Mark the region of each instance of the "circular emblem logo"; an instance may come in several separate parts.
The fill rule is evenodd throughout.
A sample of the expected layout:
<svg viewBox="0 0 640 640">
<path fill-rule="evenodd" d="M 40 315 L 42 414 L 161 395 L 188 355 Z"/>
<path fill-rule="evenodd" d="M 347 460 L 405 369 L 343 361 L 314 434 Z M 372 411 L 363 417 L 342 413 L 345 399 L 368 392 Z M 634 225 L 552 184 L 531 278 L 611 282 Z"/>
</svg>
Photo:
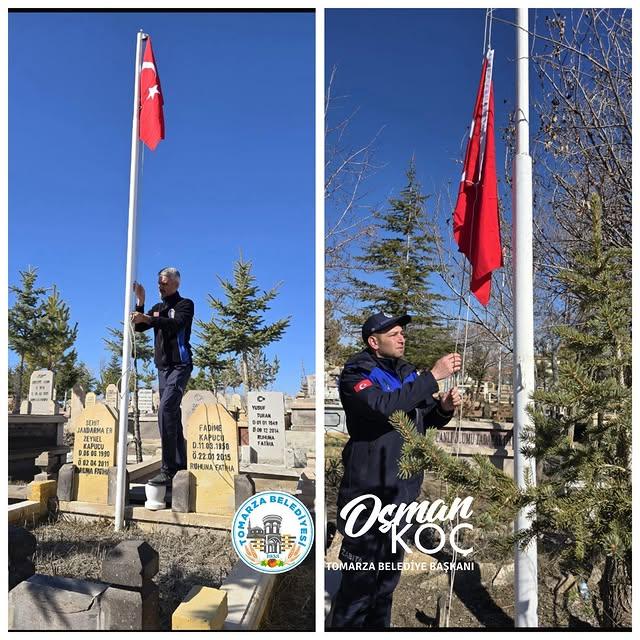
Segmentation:
<svg viewBox="0 0 640 640">
<path fill-rule="evenodd" d="M 313 523 L 308 509 L 295 496 L 281 491 L 265 491 L 256 494 L 244 502 L 235 513 L 231 531 L 234 549 L 242 561 L 253 569 L 265 573 L 282 573 L 288 571 L 301 563 L 310 551 L 313 543 L 314 533 Z"/>
</svg>

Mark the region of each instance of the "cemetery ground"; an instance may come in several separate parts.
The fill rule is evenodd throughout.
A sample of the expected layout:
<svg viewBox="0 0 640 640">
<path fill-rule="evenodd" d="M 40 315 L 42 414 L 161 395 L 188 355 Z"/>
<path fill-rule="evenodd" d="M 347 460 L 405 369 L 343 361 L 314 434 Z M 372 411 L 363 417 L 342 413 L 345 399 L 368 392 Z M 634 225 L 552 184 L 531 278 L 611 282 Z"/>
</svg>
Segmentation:
<svg viewBox="0 0 640 640">
<path fill-rule="evenodd" d="M 34 560 L 36 573 L 98 581 L 103 560 L 109 551 L 125 539 L 145 540 L 159 555 L 159 571 L 153 580 L 159 586 L 159 624 L 161 630 L 171 630 L 171 615 L 195 584 L 215 588 L 219 588 L 237 560 L 228 531 L 204 531 L 191 535 L 180 535 L 163 530 L 144 531 L 133 525 L 116 532 L 112 521 L 80 521 L 64 516 L 52 516 L 48 521 L 32 529 L 38 544 Z"/>
<path fill-rule="evenodd" d="M 473 570 L 456 571 L 448 628 L 511 628 L 514 624 L 513 555 L 505 560 L 491 546 L 491 536 L 481 532 L 476 528 L 473 532 L 474 554 L 457 560 L 474 560 Z M 555 560 L 556 547 L 550 542 L 538 543 L 539 628 L 591 628 L 599 626 L 594 607 L 600 607 L 596 584 L 601 574 L 595 569 L 588 581 L 589 597 L 580 596 L 576 577 L 562 573 Z M 438 569 L 429 571 L 403 571 L 399 584 L 394 593 L 392 616 L 392 626 L 402 628 L 444 628 L 446 608 L 450 589 L 450 573 Z M 341 453 L 348 436 L 331 432 L 325 435 L 325 492 L 328 541 L 327 562 L 337 562 L 340 534 L 336 532 L 336 498 L 342 474 Z M 444 494 L 443 482 L 426 472 L 420 500 L 428 500 Z M 430 563 L 432 559 L 443 562 L 452 559 L 445 549 L 432 557 L 421 553 L 412 546 L 413 554 L 405 554 L 405 562 Z M 481 501 L 474 499 L 474 512 L 480 513 L 482 509 Z M 466 538 L 462 546 L 471 546 Z"/>
<path fill-rule="evenodd" d="M 271 595 L 271 599 L 260 625 L 260 631 L 313 631 L 315 627 L 315 546 L 300 565 L 292 570 L 278 575 Z"/>
<path fill-rule="evenodd" d="M 314 567 L 312 557 L 288 573 L 267 577 L 243 565 L 234 550 L 229 529 L 236 506 L 259 489 L 272 488 L 292 492 L 313 503 L 314 488 L 313 455 L 305 448 L 314 429 L 297 414 L 309 407 L 292 404 L 290 447 L 285 451 L 284 395 L 276 392 L 259 394 L 250 403 L 246 420 L 252 427 L 242 452 L 247 464 L 240 474 L 241 412 L 233 412 L 206 392 L 190 391 L 183 397 L 182 416 L 189 455 L 188 469 L 179 471 L 161 504 L 151 501 L 146 481 L 157 472 L 162 460 L 157 421 L 150 404 L 140 425 L 142 463 L 129 441 L 127 448 L 130 516 L 122 531 L 116 531 L 112 518 L 116 492 L 115 484 L 119 421 L 113 404 L 106 404 L 88 393 L 66 420 L 55 407 L 52 373 L 45 371 L 32 375 L 29 400 L 21 403 L 21 414 L 9 416 L 10 449 L 16 461 L 9 475 L 9 520 L 31 529 L 31 534 L 10 527 L 17 541 L 8 571 L 16 582 L 9 599 L 14 629 L 46 628 L 52 617 L 65 629 L 99 628 L 190 629 L 220 624 L 269 630 L 312 630 L 314 626 Z M 70 605 L 80 616 L 68 621 L 58 609 L 45 607 L 42 620 L 33 621 L 20 599 L 40 598 L 55 603 L 56 590 L 76 593 L 82 603 L 69 605 L 68 594 L 60 596 L 64 612 Z M 119 561 L 126 572 L 139 561 L 144 563 L 134 577 L 120 575 Z M 15 481 L 36 476 L 33 483 L 25 484 Z M 122 612 L 131 610 L 133 618 L 121 619 Z M 43 385 L 46 400 L 35 396 Z M 136 605 L 123 607 L 121 598 Z M 100 600 L 82 601 L 99 594 Z M 45 595 L 33 595 L 41 587 Z"/>
<path fill-rule="evenodd" d="M 237 561 L 237 555 L 233 549 L 229 531 L 203 531 L 196 534 L 179 535 L 162 530 L 147 532 L 133 525 L 116 532 L 112 521 L 80 521 L 64 516 L 53 516 L 32 530 L 38 543 L 34 561 L 36 573 L 48 575 L 99 581 L 102 562 L 108 552 L 123 540 L 143 539 L 159 553 L 159 571 L 154 580 L 159 588 L 159 630 L 171 630 L 171 615 L 195 584 L 218 589 Z M 278 576 L 260 627 L 264 631 L 292 630 L 301 631 L 314 629 L 314 556 L 311 552 L 300 567 Z"/>
</svg>

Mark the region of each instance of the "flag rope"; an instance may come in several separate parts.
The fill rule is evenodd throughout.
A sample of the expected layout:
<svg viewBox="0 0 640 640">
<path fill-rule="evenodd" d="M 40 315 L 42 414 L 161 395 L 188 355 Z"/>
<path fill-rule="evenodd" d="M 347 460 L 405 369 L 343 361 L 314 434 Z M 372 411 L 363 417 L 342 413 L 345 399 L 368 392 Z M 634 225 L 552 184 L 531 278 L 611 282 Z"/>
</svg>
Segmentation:
<svg viewBox="0 0 640 640">
<path fill-rule="evenodd" d="M 466 316 L 464 324 L 464 338 L 462 352 L 461 370 L 455 374 L 453 386 L 464 385 L 466 357 L 468 342 L 469 314 L 472 301 L 470 291 L 466 303 Z M 451 572 L 451 577 L 446 612 L 445 627 L 449 627 L 452 599 L 456 573 L 458 553 L 456 544 L 453 550 Z M 483 54 L 488 56 L 491 49 L 491 34 L 493 18 L 493 9 L 487 9 L 485 15 L 485 25 L 483 47 Z M 468 261 L 464 261 L 459 297 L 458 320 L 456 335 L 455 352 L 457 353 L 460 340 L 460 329 L 462 318 L 462 306 L 464 285 Z M 492 54 L 491 57 L 491 64 L 487 71 L 483 93 L 483 112 L 486 103 L 486 116 L 482 118 L 485 122 L 488 117 L 489 95 L 492 79 Z M 475 196 L 471 222 L 471 229 L 473 229 L 478 202 L 478 190 L 482 169 L 483 151 L 481 143 L 480 148 L 481 159 L 480 157 L 478 178 L 474 183 Z M 460 454 L 460 441 L 462 412 L 463 406 L 461 402 L 456 418 L 455 438 L 456 448 L 454 455 L 458 458 Z M 472 254 L 474 234 L 470 233 L 469 255 Z M 456 513 L 456 527 L 459 523 L 459 513 Z M 445 488 L 448 492 L 448 483 L 445 483 Z M 454 537 L 457 544 L 457 531 Z M 485 146 L 486 144 L 486 129 L 485 131 Z M 470 272 L 470 284 L 472 275 Z M 450 528 L 453 530 L 453 523 Z"/>
<path fill-rule="evenodd" d="M 464 384 L 465 376 L 465 372 L 466 354 L 468 343 L 469 314 L 472 301 L 470 292 L 467 297 L 466 306 L 466 316 L 464 326 L 464 338 L 462 352 L 461 370 L 454 375 L 454 381 L 453 386 L 456 387 L 460 384 Z M 453 550 L 451 570 L 451 577 L 447 605 L 445 623 L 445 627 L 449 627 L 452 598 L 455 579 L 458 553 L 457 550 L 457 531 L 454 537 L 456 540 L 456 545 Z M 460 328 L 462 317 L 462 302 L 464 298 L 463 292 L 467 266 L 465 261 L 463 268 L 459 299 L 458 322 L 456 333 L 456 341 L 454 353 L 457 353 L 460 340 Z M 463 406 L 461 402 L 456 418 L 455 439 L 456 446 L 455 457 L 458 458 L 460 454 L 460 440 L 462 413 Z M 476 192 L 473 209 L 472 220 L 472 227 L 478 200 Z M 459 523 L 459 513 L 456 513 L 456 527 Z M 470 251 L 473 244 L 473 234 L 471 234 L 470 245 Z M 478 182 L 473 184 L 477 193 Z M 445 490 L 448 491 L 448 483 L 445 483 Z M 454 527 L 451 523 L 451 531 Z"/>
<path fill-rule="evenodd" d="M 122 381 L 123 377 L 128 373 L 131 377 L 132 374 L 135 379 L 137 375 L 135 369 L 135 367 L 131 368 L 131 360 L 137 360 L 137 347 L 135 334 L 134 325 L 132 321 L 130 321 L 127 326 L 127 330 L 130 332 L 130 336 L 132 343 L 132 347 L 133 355 L 129 359 L 128 366 L 126 372 L 117 379 L 116 385 L 119 389 L 119 400 L 123 398 Z"/>
</svg>

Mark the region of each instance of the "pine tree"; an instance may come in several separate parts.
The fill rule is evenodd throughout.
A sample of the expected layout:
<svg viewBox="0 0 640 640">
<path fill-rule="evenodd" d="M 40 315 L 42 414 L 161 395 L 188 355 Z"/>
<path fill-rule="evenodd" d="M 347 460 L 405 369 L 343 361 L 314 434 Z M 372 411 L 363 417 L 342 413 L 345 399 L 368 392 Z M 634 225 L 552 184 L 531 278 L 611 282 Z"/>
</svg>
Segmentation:
<svg viewBox="0 0 640 640">
<path fill-rule="evenodd" d="M 111 384 L 119 385 L 121 374 L 121 356 L 119 356 L 115 353 L 111 353 L 108 363 L 103 365 L 100 370 L 100 387 L 104 389 Z"/>
<path fill-rule="evenodd" d="M 333 310 L 333 305 L 329 300 L 325 298 L 324 318 L 325 322 L 324 359 L 327 368 L 337 367 L 341 367 L 351 355 L 362 349 L 360 344 L 355 345 L 350 341 L 346 343 L 342 340 L 345 338 L 345 321 L 337 318 Z"/>
<path fill-rule="evenodd" d="M 20 271 L 21 286 L 10 286 L 10 291 L 16 295 L 16 301 L 8 313 L 8 335 L 9 347 L 19 356 L 20 361 L 16 371 L 15 380 L 14 413 L 19 411 L 23 392 L 25 363 L 26 359 L 41 347 L 45 340 L 44 319 L 45 310 L 41 298 L 46 292 L 46 288 L 36 287 L 37 269 L 29 267 L 26 271 Z"/>
<path fill-rule="evenodd" d="M 216 389 L 210 377 L 204 369 L 199 369 L 195 375 L 192 374 L 188 380 L 185 392 L 191 390 L 210 390 L 216 393 Z"/>
<path fill-rule="evenodd" d="M 229 386 L 238 386 L 242 380 L 236 380 L 236 369 L 233 357 L 224 358 L 225 344 L 223 335 L 215 320 L 212 319 L 208 322 L 196 319 L 196 325 L 202 330 L 195 333 L 201 342 L 193 347 L 193 357 L 194 365 L 200 368 L 202 375 L 199 379 L 201 385 L 206 383 L 206 387 L 193 387 L 194 389 L 203 388 L 210 388 L 213 392 L 223 391 Z"/>
<path fill-rule="evenodd" d="M 269 302 L 276 297 L 278 286 L 260 294 L 255 277 L 251 272 L 252 265 L 250 261 L 244 261 L 241 257 L 234 265 L 233 282 L 219 278 L 226 297 L 225 301 L 216 299 L 209 294 L 209 304 L 217 315 L 215 322 L 218 332 L 221 348 L 215 353 L 232 353 L 239 357 L 244 388 L 247 392 L 253 388 L 250 367 L 251 354 L 280 339 L 290 322 L 290 317 L 284 318 L 268 325 L 264 325 L 264 313 L 270 309 Z"/>
<path fill-rule="evenodd" d="M 256 390 L 266 390 L 270 385 L 274 383 L 280 368 L 280 363 L 277 355 L 270 361 L 266 356 L 262 349 L 253 349 L 248 355 L 249 388 Z"/>
<path fill-rule="evenodd" d="M 599 587 L 602 604 L 602 625 L 619 626 L 630 623 L 631 603 L 631 263 L 631 249 L 602 246 L 602 206 L 599 196 L 592 196 L 590 203 L 592 235 L 586 249 L 573 251 L 570 261 L 571 268 L 561 271 L 558 276 L 579 312 L 574 326 L 561 326 L 555 330 L 561 341 L 558 383 L 546 391 L 541 389 L 535 393 L 536 409 L 532 413 L 537 434 L 527 453 L 545 462 L 546 481 L 555 491 L 571 501 L 571 509 L 554 511 L 554 501 L 540 512 L 549 525 L 565 533 L 569 543 L 562 553 L 566 566 L 574 572 L 587 577 L 593 566 L 604 564 Z"/>
<path fill-rule="evenodd" d="M 151 371 L 154 355 L 154 349 L 148 334 L 143 332 L 134 333 L 135 343 L 132 347 L 132 355 L 134 359 L 134 375 L 130 377 L 130 392 L 135 391 L 135 380 L 145 385 L 151 385 L 155 379 L 155 374 Z M 122 373 L 122 363 L 123 333 L 121 329 L 106 327 L 110 337 L 102 339 L 110 355 L 109 363 L 101 370 L 101 385 L 104 392 L 109 383 L 119 386 Z M 138 368 L 138 363 L 142 363 L 142 369 Z"/>
<path fill-rule="evenodd" d="M 95 392 L 98 387 L 98 381 L 94 376 L 85 363 L 80 362 L 76 370 L 77 374 L 77 378 L 69 388 L 72 388 L 76 384 L 81 385 L 85 392 Z"/>
<path fill-rule="evenodd" d="M 625 248 L 603 248 L 600 199 L 595 195 L 589 204 L 594 228 L 586 248 L 571 253 L 570 266 L 557 274 L 579 311 L 576 323 L 555 328 L 563 343 L 559 355 L 558 379 L 549 390 L 539 389 L 532 395 L 535 403 L 531 411 L 536 435 L 525 434 L 524 453 L 543 466 L 537 486 L 520 489 L 500 471 L 490 469 L 488 460 L 476 455 L 476 466 L 454 459 L 436 444 L 433 429 L 423 437 L 418 435 L 406 415 L 398 412 L 390 419 L 405 440 L 400 468 L 405 477 L 427 469 L 487 500 L 491 514 L 485 519 L 494 523 L 511 520 L 519 508 L 535 506 L 536 519 L 532 527 L 517 537 L 504 539 L 503 550 L 513 541 L 525 545 L 534 535 L 555 542 L 563 568 L 587 580 L 594 569 L 603 571 L 598 583 L 601 609 L 598 613 L 602 627 L 630 626 L 631 581 L 631 251 Z"/>
<path fill-rule="evenodd" d="M 383 212 L 377 211 L 374 216 L 383 234 L 381 238 L 373 238 L 365 248 L 363 255 L 358 260 L 359 266 L 366 273 L 376 274 L 376 282 L 355 278 L 351 279 L 363 308 L 361 313 L 348 318 L 354 326 L 360 326 L 366 317 L 372 313 L 382 311 L 395 315 L 410 314 L 413 322 L 406 327 L 407 341 L 405 357 L 419 368 L 429 367 L 453 346 L 438 321 L 439 309 L 437 303 L 445 298 L 433 292 L 428 279 L 438 268 L 434 260 L 434 236 L 426 229 L 425 206 L 427 196 L 422 193 L 416 175 L 415 162 L 412 158 L 406 173 L 407 183 L 400 193 L 400 198 L 389 198 L 389 209 Z M 386 283 L 380 283 L 381 275 Z"/>
<path fill-rule="evenodd" d="M 57 374 L 65 358 L 70 358 L 73 362 L 74 357 L 68 350 L 72 348 L 77 336 L 78 330 L 77 323 L 71 326 L 70 321 L 71 314 L 70 309 L 66 302 L 61 298 L 56 285 L 52 285 L 52 293 L 45 299 L 43 308 L 44 314 L 42 321 L 44 337 L 38 348 L 32 350 L 27 359 L 32 369 L 45 368 L 53 371 Z"/>
<path fill-rule="evenodd" d="M 80 384 L 86 392 L 95 390 L 97 386 L 97 381 L 89 370 L 85 363 L 78 361 L 76 349 L 72 349 L 69 353 L 65 354 L 60 360 L 57 366 L 56 373 L 56 387 L 60 395 L 58 397 L 63 396 L 72 389 L 74 385 Z"/>
</svg>

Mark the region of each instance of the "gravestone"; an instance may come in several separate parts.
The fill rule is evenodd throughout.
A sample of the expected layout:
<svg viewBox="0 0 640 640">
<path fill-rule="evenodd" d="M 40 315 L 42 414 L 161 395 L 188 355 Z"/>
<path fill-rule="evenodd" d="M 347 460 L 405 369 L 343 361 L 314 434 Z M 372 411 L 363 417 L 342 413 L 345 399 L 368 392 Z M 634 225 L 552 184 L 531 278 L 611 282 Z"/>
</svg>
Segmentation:
<svg viewBox="0 0 640 640">
<path fill-rule="evenodd" d="M 71 393 L 70 406 L 70 416 L 67 425 L 72 432 L 75 428 L 77 419 L 84 409 L 85 393 L 84 388 L 79 383 L 73 386 Z"/>
<path fill-rule="evenodd" d="M 234 476 L 239 473 L 238 456 L 238 442 L 236 422 L 226 409 L 219 404 L 199 404 L 189 418 L 187 429 L 187 449 L 188 469 L 191 478 L 190 499 L 190 510 L 200 513 L 207 513 L 223 515 L 232 515 L 235 510 Z"/>
<path fill-rule="evenodd" d="M 58 415 L 58 408 L 54 398 L 54 375 L 52 371 L 46 370 L 38 370 L 31 373 L 28 400 L 22 403 L 20 411 L 21 414 L 43 415 Z"/>
<path fill-rule="evenodd" d="M 160 396 L 159 391 L 153 391 L 152 398 L 153 407 L 153 411 L 155 414 L 158 410 L 160 402 Z"/>
<path fill-rule="evenodd" d="M 140 413 L 153 413 L 153 390 L 149 388 L 147 389 L 138 389 L 138 406 Z"/>
<path fill-rule="evenodd" d="M 97 401 L 97 397 L 95 393 L 94 392 L 90 392 L 86 394 L 85 401 L 85 409 L 91 407 L 96 406 Z"/>
<path fill-rule="evenodd" d="M 251 457 L 259 464 L 269 464 L 279 466 L 284 466 L 285 460 L 284 450 L 285 446 L 284 394 L 280 392 L 249 392 L 247 397 L 248 411 L 249 444 L 251 448 Z"/>
<path fill-rule="evenodd" d="M 306 376 L 307 386 L 307 391 L 308 397 L 312 398 L 316 398 L 316 377 L 317 376 L 313 375 Z"/>
<path fill-rule="evenodd" d="M 475 455 L 484 455 L 497 467 L 505 472 L 509 476 L 513 477 L 514 462 L 513 439 L 513 425 L 508 425 L 487 421 L 462 421 L 459 428 L 449 426 L 437 429 L 436 441 L 443 449 L 460 457 L 470 459 Z"/>
<path fill-rule="evenodd" d="M 119 398 L 118 389 L 115 384 L 109 384 L 106 389 L 105 396 L 105 401 L 107 405 L 116 410 L 119 410 Z"/>
<path fill-rule="evenodd" d="M 190 390 L 185 393 L 182 399 L 181 405 L 183 430 L 186 429 L 190 416 L 199 405 L 206 404 L 216 404 L 216 398 L 213 392 L 209 390 Z"/>
<path fill-rule="evenodd" d="M 76 500 L 83 502 L 89 502 L 103 504 L 108 504 L 108 476 L 109 468 L 116 465 L 116 449 L 118 425 L 118 420 L 115 411 L 103 404 L 97 404 L 87 408 L 82 412 L 77 421 L 73 455 L 73 461 L 78 469 L 78 483 Z"/>
<path fill-rule="evenodd" d="M 236 393 L 234 393 L 231 397 L 229 402 L 226 406 L 231 410 L 237 410 L 242 409 L 242 403 L 240 395 Z"/>
<path fill-rule="evenodd" d="M 220 392 L 219 391 L 216 395 L 216 403 L 221 404 L 225 407 L 227 407 L 227 400 L 224 394 Z"/>
</svg>

